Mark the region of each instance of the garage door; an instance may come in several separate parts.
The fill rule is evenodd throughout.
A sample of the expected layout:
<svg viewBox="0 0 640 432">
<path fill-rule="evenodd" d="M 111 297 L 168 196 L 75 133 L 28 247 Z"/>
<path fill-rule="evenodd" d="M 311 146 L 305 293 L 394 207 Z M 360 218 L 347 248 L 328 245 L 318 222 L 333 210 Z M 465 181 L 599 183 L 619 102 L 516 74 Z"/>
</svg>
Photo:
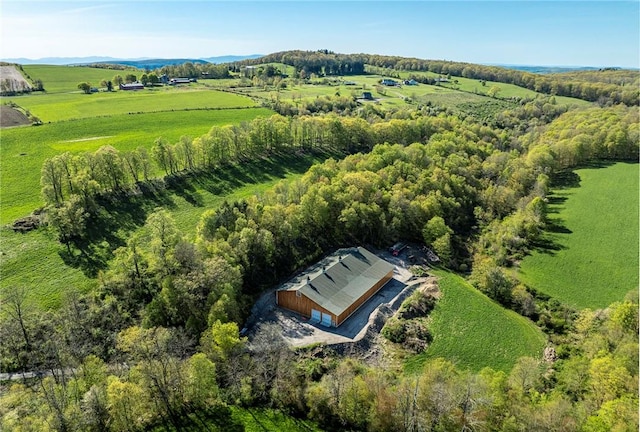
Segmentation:
<svg viewBox="0 0 640 432">
<path fill-rule="evenodd" d="M 311 322 L 320 322 L 321 320 L 321 312 L 317 310 L 312 309 L 311 314 Z"/>
<path fill-rule="evenodd" d="M 332 320 L 331 315 L 323 313 L 322 314 L 322 319 L 321 323 L 323 326 L 330 327 L 332 324 Z"/>
</svg>

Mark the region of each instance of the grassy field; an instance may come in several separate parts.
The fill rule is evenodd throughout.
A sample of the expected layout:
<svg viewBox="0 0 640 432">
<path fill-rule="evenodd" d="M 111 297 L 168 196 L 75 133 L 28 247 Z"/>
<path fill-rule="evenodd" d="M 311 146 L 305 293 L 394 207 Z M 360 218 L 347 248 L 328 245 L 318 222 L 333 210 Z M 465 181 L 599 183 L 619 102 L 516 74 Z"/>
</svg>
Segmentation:
<svg viewBox="0 0 640 432">
<path fill-rule="evenodd" d="M 0 225 L 4 225 L 20 217 L 27 215 L 42 205 L 40 193 L 40 172 L 42 164 L 45 159 L 67 151 L 73 152 L 94 151 L 104 145 L 110 145 L 122 151 L 132 150 L 140 146 L 150 148 L 156 138 L 161 136 L 174 143 L 183 135 L 194 137 L 204 134 L 214 125 L 232 124 L 250 120 L 258 116 L 272 115 L 272 111 L 262 108 L 245 109 L 150 113 L 139 115 L 122 115 L 53 123 L 35 127 L 24 127 L 3 130 L 0 151 L 2 174 Z"/>
<path fill-rule="evenodd" d="M 617 163 L 605 168 L 588 168 L 575 171 L 579 178 L 579 186 L 556 190 L 551 197 L 550 214 L 551 229 L 546 233 L 543 245 L 522 261 L 519 276 L 524 283 L 567 304 L 580 308 L 602 308 L 616 301 L 622 300 L 627 292 L 638 289 L 639 193 L 639 164 Z"/>
<path fill-rule="evenodd" d="M 161 87 L 136 91 L 125 91 L 103 92 L 88 94 L 79 93 L 39 94 L 9 98 L 13 102 L 35 115 L 44 122 L 53 122 L 65 120 L 133 113 L 167 111 L 191 109 L 217 109 L 247 107 L 252 107 L 256 105 L 254 101 L 249 98 L 229 93 L 190 86 L 192 87 Z"/>
<path fill-rule="evenodd" d="M 73 292 L 87 292 L 96 286 L 96 280 L 88 278 L 80 269 L 67 265 L 60 254 L 63 248 L 57 240 L 54 234 L 45 229 L 41 229 L 24 234 L 15 233 L 7 227 L 1 227 L 0 232 L 0 266 L 1 270 L 0 287 L 0 294 L 11 286 L 27 288 L 27 303 L 43 310 L 59 307 L 65 294 Z"/>
<path fill-rule="evenodd" d="M 468 115 L 474 115 L 479 120 L 483 121 L 504 110 L 515 108 L 516 104 L 508 99 L 515 96 L 534 98 L 541 95 L 533 91 L 509 84 L 487 82 L 485 87 L 479 81 L 456 77 L 457 83 L 449 83 L 436 86 L 423 84 L 412 86 L 388 87 L 380 86 L 379 81 L 385 77 L 381 75 L 364 75 L 319 79 L 303 84 L 289 84 L 286 89 L 278 91 L 262 87 L 248 87 L 235 90 L 240 93 L 270 100 L 282 100 L 305 101 L 327 96 L 347 96 L 360 97 L 364 91 L 371 92 L 377 100 L 377 105 L 382 108 L 399 108 L 407 106 L 407 101 L 414 103 L 429 103 L 448 108 L 457 113 L 463 112 Z M 588 106 L 589 102 L 571 98 L 556 97 L 556 103 L 580 106 Z M 501 89 L 497 98 L 491 98 L 486 95 L 489 88 L 495 84 Z M 416 75 L 439 77 L 435 74 L 422 72 Z M 410 72 L 400 72 L 404 79 L 409 76 Z M 345 85 L 343 81 L 351 81 L 356 85 Z M 325 81 L 330 84 L 320 84 Z"/>
<path fill-rule="evenodd" d="M 41 79 L 47 94 L 78 91 L 77 85 L 82 82 L 89 82 L 95 87 L 99 87 L 101 80 L 112 80 L 115 75 L 119 75 L 123 77 L 128 74 L 133 74 L 139 77 L 145 72 L 133 68 L 125 70 L 116 70 L 86 67 L 82 66 L 33 65 L 23 65 L 24 73 L 32 78 L 31 79 Z"/>
<path fill-rule="evenodd" d="M 508 372 L 519 357 L 525 356 L 540 357 L 545 344 L 545 336 L 532 322 L 512 311 L 502 307 L 472 287 L 458 275 L 444 271 L 435 271 L 443 295 L 431 315 L 432 321 L 430 327 L 434 340 L 425 352 L 408 359 L 405 364 L 406 372 L 418 372 L 427 359 L 442 357 L 455 363 L 458 367 L 478 371 L 485 367 Z"/>
</svg>

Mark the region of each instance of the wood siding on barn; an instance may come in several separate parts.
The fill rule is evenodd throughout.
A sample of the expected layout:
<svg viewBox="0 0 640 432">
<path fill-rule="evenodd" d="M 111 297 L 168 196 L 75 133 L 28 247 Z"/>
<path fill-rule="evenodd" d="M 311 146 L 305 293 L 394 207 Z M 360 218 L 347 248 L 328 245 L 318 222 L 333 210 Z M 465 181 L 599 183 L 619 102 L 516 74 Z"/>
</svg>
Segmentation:
<svg viewBox="0 0 640 432">
<path fill-rule="evenodd" d="M 335 326 L 339 326 L 363 304 L 383 287 L 393 276 L 393 269 L 374 285 L 364 294 L 356 300 L 339 316 L 335 315 L 303 295 L 298 296 L 296 290 L 288 290 L 276 291 L 276 303 L 281 307 L 299 313 L 307 318 L 311 318 L 311 310 L 314 309 L 330 315 Z"/>
<path fill-rule="evenodd" d="M 326 309 L 320 306 L 305 296 L 303 295 L 297 296 L 297 291 L 293 290 L 282 291 L 276 291 L 276 301 L 277 305 L 283 308 L 299 313 L 307 318 L 311 318 L 311 310 L 314 309 L 326 314 L 331 315 L 333 322 L 337 322 L 336 319 L 337 317 Z"/>
<path fill-rule="evenodd" d="M 351 315 L 363 304 L 370 298 L 378 292 L 393 276 L 393 269 L 387 275 L 374 285 L 363 295 L 355 301 L 335 320 L 336 326 L 339 326 L 343 322 Z"/>
</svg>

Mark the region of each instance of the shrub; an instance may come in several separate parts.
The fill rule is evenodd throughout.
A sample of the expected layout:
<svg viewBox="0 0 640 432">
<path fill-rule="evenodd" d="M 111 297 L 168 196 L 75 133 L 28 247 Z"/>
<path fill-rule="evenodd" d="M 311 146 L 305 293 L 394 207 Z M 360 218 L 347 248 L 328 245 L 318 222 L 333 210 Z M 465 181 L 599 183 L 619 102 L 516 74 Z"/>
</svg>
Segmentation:
<svg viewBox="0 0 640 432">
<path fill-rule="evenodd" d="M 385 325 L 382 330 L 382 335 L 386 338 L 392 342 L 397 343 L 403 343 L 406 339 L 406 323 L 395 318 L 390 318 Z"/>
<path fill-rule="evenodd" d="M 416 291 L 401 305 L 399 313 L 399 318 L 407 320 L 428 315 L 435 306 L 436 300 L 435 298 L 421 291 Z"/>
</svg>

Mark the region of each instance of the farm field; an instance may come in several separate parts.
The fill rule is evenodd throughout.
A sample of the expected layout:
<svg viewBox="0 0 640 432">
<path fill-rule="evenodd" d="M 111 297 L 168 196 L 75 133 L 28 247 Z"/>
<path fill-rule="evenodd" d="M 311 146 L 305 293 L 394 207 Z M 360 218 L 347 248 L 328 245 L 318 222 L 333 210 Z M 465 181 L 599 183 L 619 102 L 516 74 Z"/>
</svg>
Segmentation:
<svg viewBox="0 0 640 432">
<path fill-rule="evenodd" d="M 141 146 L 150 149 L 157 137 L 163 137 L 173 143 L 184 135 L 196 137 L 209 131 L 212 126 L 238 123 L 258 117 L 271 115 L 272 111 L 262 108 L 243 109 L 183 111 L 173 112 L 151 113 L 139 115 L 122 115 L 53 123 L 35 127 L 23 127 L 3 130 L 0 157 L 2 161 L 2 206 L 0 210 L 0 224 L 4 225 L 20 217 L 27 215 L 43 204 L 40 195 L 40 170 L 45 159 L 66 151 L 75 152 L 94 151 L 104 145 L 110 145 L 121 151 L 129 151 Z"/>
<path fill-rule="evenodd" d="M 32 79 L 38 79 L 42 80 L 44 88 L 47 94 L 66 92 L 78 92 L 77 85 L 81 82 L 89 82 L 95 87 L 99 87 L 101 80 L 112 80 L 114 76 L 119 75 L 123 77 L 127 74 L 142 75 L 143 71 L 133 68 L 122 70 L 107 69 L 82 66 L 33 65 L 23 65 L 23 71 Z"/>
<path fill-rule="evenodd" d="M 490 81 L 486 81 L 484 86 L 479 80 L 455 76 L 451 78 L 449 83 L 441 83 L 439 87 L 486 96 L 491 87 L 496 86 L 500 89 L 497 95 L 498 99 L 515 97 L 526 98 L 535 98 L 541 94 L 529 89 L 512 84 Z M 578 106 L 590 106 L 590 102 L 580 99 L 562 96 L 555 96 L 557 104 L 562 104 Z M 405 79 L 412 75 L 417 76 L 422 76 L 434 78 L 443 78 L 443 76 L 432 72 L 401 72 L 400 76 Z"/>
<path fill-rule="evenodd" d="M 540 357 L 545 344 L 545 336 L 532 322 L 512 311 L 502 307 L 469 285 L 462 277 L 446 271 L 436 270 L 435 274 L 438 278 L 438 284 L 443 294 L 431 314 L 430 330 L 434 337 L 433 341 L 426 351 L 408 359 L 405 365 L 406 372 L 418 372 L 427 359 L 442 357 L 454 363 L 461 369 L 469 369 L 476 372 L 487 366 L 497 370 L 508 372 L 518 358 L 523 356 Z"/>
<path fill-rule="evenodd" d="M 132 113 L 170 111 L 202 109 L 220 109 L 253 107 L 257 104 L 249 98 L 225 92 L 189 86 L 190 87 L 168 87 L 142 90 L 138 91 L 119 91 L 84 94 L 79 92 L 54 94 L 34 94 L 25 96 L 9 98 L 9 100 L 28 110 L 44 122 L 53 122 L 74 119 Z"/>
<path fill-rule="evenodd" d="M 627 292 L 638 289 L 639 189 L 639 164 L 617 163 L 607 167 L 579 169 L 575 171 L 580 180 L 579 185 L 555 190 L 551 198 L 549 217 L 551 228 L 545 235 L 544 244 L 523 260 L 518 275 L 524 283 L 567 304 L 579 308 L 603 308 L 616 301 L 622 301 Z"/>
<path fill-rule="evenodd" d="M 278 91 L 261 87 L 251 87 L 237 88 L 236 92 L 270 100 L 289 100 L 298 101 L 311 100 L 319 97 L 344 96 L 360 97 L 364 91 L 369 91 L 377 101 L 380 107 L 385 108 L 406 106 L 408 97 L 412 102 L 423 103 L 428 102 L 451 109 L 455 112 L 466 111 L 473 113 L 478 109 L 483 110 L 480 106 L 465 106 L 465 104 L 486 104 L 499 105 L 502 110 L 515 107 L 515 103 L 506 99 L 513 97 L 523 97 L 534 98 L 542 95 L 533 91 L 509 84 L 487 82 L 483 88 L 479 81 L 459 77 L 451 78 L 459 81 L 456 85 L 452 83 L 439 85 L 420 84 L 415 86 L 388 87 L 380 86 L 379 81 L 386 77 L 382 75 L 371 74 L 365 75 L 325 78 L 330 84 L 319 84 L 325 79 L 318 79 L 307 84 L 290 85 L 285 89 Z M 557 96 L 555 103 L 578 106 L 589 106 L 591 103 L 578 99 Z M 497 98 L 491 98 L 485 95 L 492 85 L 497 85 L 501 89 Z M 414 75 L 437 77 L 437 74 L 422 72 Z M 404 78 L 410 76 L 409 72 L 399 74 Z M 356 85 L 345 85 L 344 81 L 351 81 Z M 378 92 L 379 88 L 383 88 L 383 95 Z"/>
</svg>

